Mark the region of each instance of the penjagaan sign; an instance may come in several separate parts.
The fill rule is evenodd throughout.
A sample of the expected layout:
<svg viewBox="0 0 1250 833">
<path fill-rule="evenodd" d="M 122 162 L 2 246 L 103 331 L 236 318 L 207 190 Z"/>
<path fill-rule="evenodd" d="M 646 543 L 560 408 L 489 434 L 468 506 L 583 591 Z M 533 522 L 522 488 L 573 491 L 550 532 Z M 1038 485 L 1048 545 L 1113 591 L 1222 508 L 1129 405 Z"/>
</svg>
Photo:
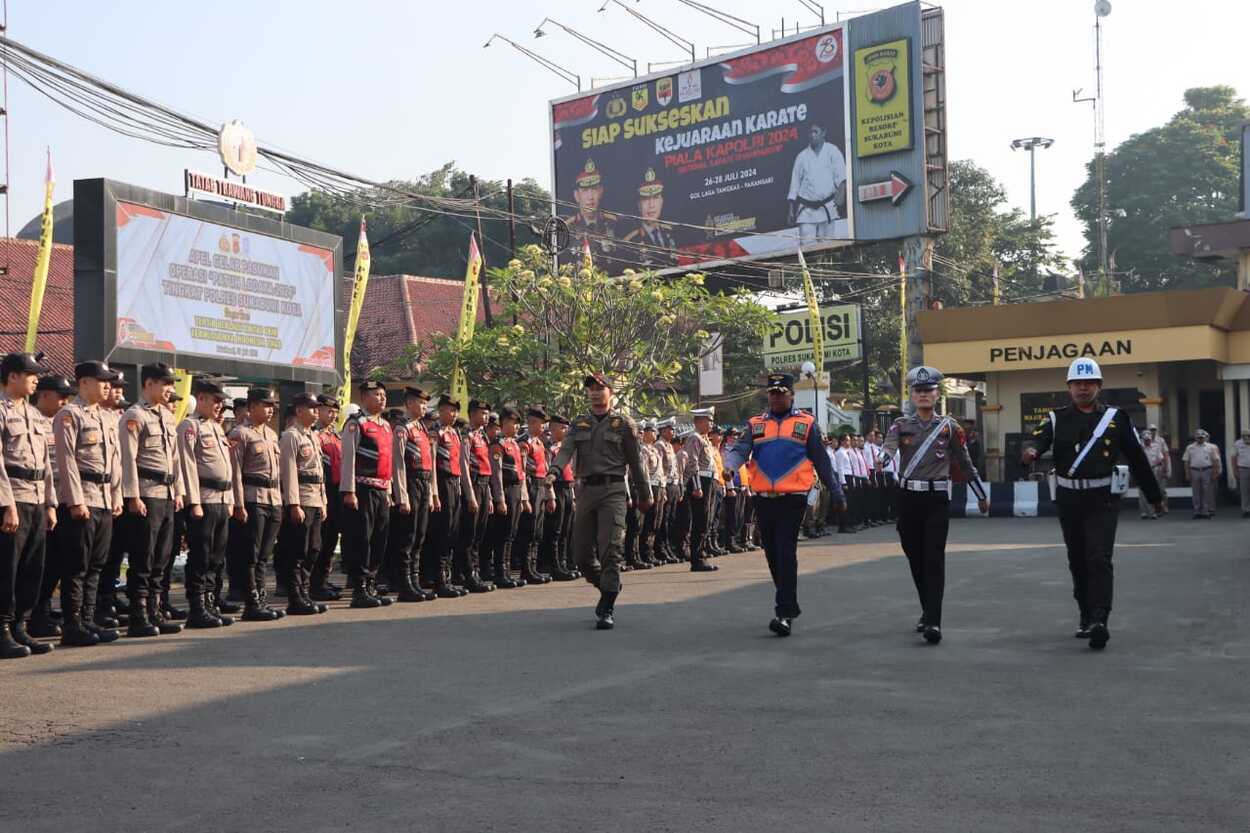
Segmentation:
<svg viewBox="0 0 1250 833">
<path fill-rule="evenodd" d="M 762 350 L 768 370 L 797 369 L 803 362 L 813 359 L 812 323 L 806 309 L 781 313 L 770 332 L 765 337 Z M 823 306 L 819 309 L 824 339 L 824 366 L 834 363 L 858 359 L 862 356 L 860 309 L 858 305 Z"/>
</svg>

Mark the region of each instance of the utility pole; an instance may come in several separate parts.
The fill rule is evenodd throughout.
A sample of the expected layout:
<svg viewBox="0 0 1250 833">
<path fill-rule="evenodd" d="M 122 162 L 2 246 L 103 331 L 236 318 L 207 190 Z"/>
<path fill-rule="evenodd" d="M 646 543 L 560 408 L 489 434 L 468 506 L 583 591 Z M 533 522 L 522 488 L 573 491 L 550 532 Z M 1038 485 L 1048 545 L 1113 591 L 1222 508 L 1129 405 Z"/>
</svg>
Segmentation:
<svg viewBox="0 0 1250 833">
<path fill-rule="evenodd" d="M 1013 140 L 1010 147 L 1014 150 L 1028 150 L 1030 160 L 1030 215 L 1032 223 L 1036 223 L 1037 214 L 1036 205 L 1036 182 L 1035 153 L 1037 148 L 1046 149 L 1053 145 L 1054 140 L 1049 138 L 1035 136 Z"/>
<path fill-rule="evenodd" d="M 511 255 L 512 259 L 516 257 L 515 207 L 512 181 L 509 177 L 506 184 L 508 211 L 509 241 Z"/>
<path fill-rule="evenodd" d="M 901 369 L 900 396 L 904 413 L 909 413 L 911 406 L 905 381 L 908 368 L 924 364 L 923 343 L 918 326 L 918 313 L 925 309 L 930 292 L 932 258 L 934 241 L 930 236 L 912 236 L 903 241 L 903 269 L 901 281 L 903 289 L 903 365 Z"/>
<path fill-rule="evenodd" d="M 993 306 L 1001 305 L 1001 295 L 999 269 L 999 264 L 995 260 L 992 270 L 992 290 Z"/>
<path fill-rule="evenodd" d="M 489 289 L 487 285 L 485 265 L 485 238 L 483 234 L 480 210 L 480 196 L 478 184 L 475 175 L 470 174 L 470 185 L 473 191 L 477 221 L 477 231 L 478 239 L 481 243 L 480 252 L 482 259 L 482 266 L 479 276 L 485 323 L 487 327 L 492 326 L 492 315 L 489 296 Z"/>
</svg>

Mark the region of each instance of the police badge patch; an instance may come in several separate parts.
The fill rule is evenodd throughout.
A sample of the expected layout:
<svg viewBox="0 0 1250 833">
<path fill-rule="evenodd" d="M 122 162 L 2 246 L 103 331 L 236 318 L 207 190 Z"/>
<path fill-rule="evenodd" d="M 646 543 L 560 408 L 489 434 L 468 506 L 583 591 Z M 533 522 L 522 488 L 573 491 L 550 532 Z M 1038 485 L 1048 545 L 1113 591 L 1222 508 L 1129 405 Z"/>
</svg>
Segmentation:
<svg viewBox="0 0 1250 833">
<path fill-rule="evenodd" d="M 805 439 L 807 435 L 808 425 L 806 422 L 799 422 L 794 427 L 793 432 L 793 437 L 800 439 Z"/>
</svg>

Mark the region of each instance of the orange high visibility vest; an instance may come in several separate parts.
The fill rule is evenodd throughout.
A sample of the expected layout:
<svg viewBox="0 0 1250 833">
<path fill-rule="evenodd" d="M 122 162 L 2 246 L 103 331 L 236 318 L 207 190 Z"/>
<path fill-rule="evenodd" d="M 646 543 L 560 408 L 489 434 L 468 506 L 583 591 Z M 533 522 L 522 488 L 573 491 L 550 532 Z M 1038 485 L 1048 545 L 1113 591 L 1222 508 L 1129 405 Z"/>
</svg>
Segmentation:
<svg viewBox="0 0 1250 833">
<path fill-rule="evenodd" d="M 780 419 L 768 413 L 753 417 L 749 421 L 753 447 L 749 468 L 751 489 L 755 492 L 807 493 L 813 487 L 816 477 L 814 468 L 807 456 L 806 448 L 809 436 L 815 425 L 815 418 L 806 412 L 794 411 Z"/>
</svg>

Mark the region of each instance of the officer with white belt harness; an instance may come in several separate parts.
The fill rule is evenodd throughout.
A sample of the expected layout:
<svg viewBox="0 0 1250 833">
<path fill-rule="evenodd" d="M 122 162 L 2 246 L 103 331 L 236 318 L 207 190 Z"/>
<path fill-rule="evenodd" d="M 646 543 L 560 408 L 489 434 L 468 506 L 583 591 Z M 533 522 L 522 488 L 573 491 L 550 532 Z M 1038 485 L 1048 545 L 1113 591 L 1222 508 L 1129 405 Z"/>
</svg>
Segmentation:
<svg viewBox="0 0 1250 833">
<path fill-rule="evenodd" d="M 1128 488 L 1125 473 L 1116 469 L 1121 454 L 1157 514 L 1167 513 L 1166 501 L 1132 423 L 1126 414 L 1097 402 L 1103 379 L 1098 364 L 1090 358 L 1078 358 L 1071 363 L 1067 377 L 1072 404 L 1052 412 L 1035 430 L 1021 457 L 1027 466 L 1053 447 L 1057 488 L 1055 497 L 1080 614 L 1080 626 L 1074 636 L 1088 639 L 1090 648 L 1102 650 L 1109 639 L 1107 620 L 1112 607 L 1113 587 L 1112 559 L 1120 495 Z"/>
<path fill-rule="evenodd" d="M 923 366 L 911 369 L 906 380 L 916 413 L 894 420 L 884 442 L 884 455 L 877 458 L 876 469 L 881 472 L 886 457 L 899 451 L 901 471 L 899 487 L 897 528 L 922 607 L 922 616 L 915 628 L 930 645 L 940 643 L 945 577 L 945 547 L 949 528 L 950 474 L 951 459 L 956 457 L 960 468 L 969 473 L 969 486 L 977 496 L 980 512 L 987 513 L 989 509 L 988 497 L 967 451 L 965 435 L 957 421 L 949 417 L 936 415 L 934 411 L 943 374 L 935 368 Z"/>
</svg>

